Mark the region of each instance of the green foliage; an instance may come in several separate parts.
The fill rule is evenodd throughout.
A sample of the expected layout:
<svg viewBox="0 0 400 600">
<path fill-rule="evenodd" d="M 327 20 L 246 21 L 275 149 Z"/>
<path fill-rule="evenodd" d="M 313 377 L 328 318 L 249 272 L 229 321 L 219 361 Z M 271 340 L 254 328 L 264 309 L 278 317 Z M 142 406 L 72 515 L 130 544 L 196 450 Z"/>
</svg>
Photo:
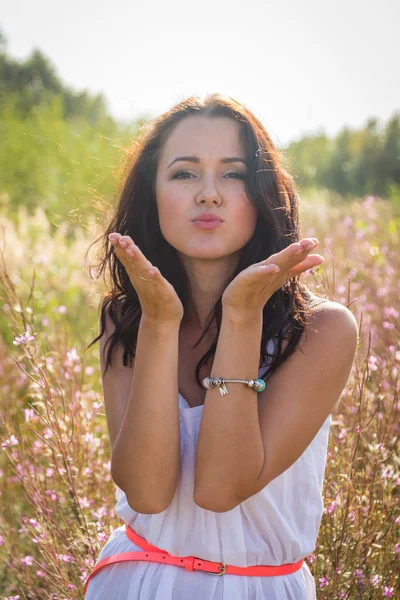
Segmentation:
<svg viewBox="0 0 400 600">
<path fill-rule="evenodd" d="M 92 96 L 86 92 L 74 92 L 61 81 L 50 62 L 38 49 L 26 60 L 21 62 L 7 56 L 4 35 L 0 34 L 0 209 L 7 205 L 7 213 L 11 216 L 23 204 L 31 215 L 36 207 L 41 206 L 52 224 L 52 230 L 61 226 L 74 230 L 71 224 L 85 222 L 99 202 L 114 203 L 120 168 L 125 158 L 125 149 L 129 148 L 145 119 L 141 118 L 131 123 L 119 123 L 108 115 L 105 101 L 102 95 Z M 373 194 L 398 201 L 400 181 L 400 114 L 395 114 L 381 131 L 376 119 L 369 119 L 365 127 L 357 131 L 345 128 L 333 139 L 329 139 L 323 131 L 292 142 L 285 151 L 288 164 L 302 190 L 326 189 L 348 200 L 367 194 Z"/>
<path fill-rule="evenodd" d="M 344 196 L 354 197 L 372 194 L 390 198 L 397 186 L 400 186 L 400 113 L 396 113 L 383 128 L 379 129 L 377 120 L 372 118 L 368 120 L 366 126 L 359 130 L 352 130 L 347 127 L 343 128 L 334 139 L 329 140 L 325 134 L 305 136 L 301 139 L 290 144 L 285 151 L 298 184 L 307 189 L 311 186 L 322 187 L 335 191 Z"/>
<path fill-rule="evenodd" d="M 129 148 L 144 120 L 140 119 L 130 124 L 119 123 L 109 116 L 102 95 L 92 96 L 85 92 L 74 93 L 63 85 L 49 62 L 39 51 L 35 51 L 23 64 L 9 58 L 4 51 L 0 55 L 0 208 L 6 209 L 11 219 L 22 205 L 32 214 L 36 207 L 41 207 L 52 224 L 52 231 L 61 226 L 73 231 L 73 223 L 85 223 L 97 205 L 112 204 L 118 180 L 118 173 L 125 159 L 125 150 Z"/>
<path fill-rule="evenodd" d="M 0 116 L 1 136 L 0 151 L 1 179 L 0 204 L 9 204 L 9 213 L 23 204 L 31 215 L 35 207 L 41 206 L 55 226 L 66 221 L 75 222 L 91 213 L 93 204 L 100 198 L 111 202 L 116 182 L 114 175 L 120 165 L 123 154 L 122 148 L 129 146 L 133 132 L 128 128 L 123 129 L 107 117 L 103 119 L 94 127 L 82 116 L 67 120 L 63 116 L 63 98 L 59 95 L 54 97 L 48 103 L 35 105 L 27 118 L 21 118 L 16 107 L 17 94 L 12 93 L 2 105 Z"/>
</svg>

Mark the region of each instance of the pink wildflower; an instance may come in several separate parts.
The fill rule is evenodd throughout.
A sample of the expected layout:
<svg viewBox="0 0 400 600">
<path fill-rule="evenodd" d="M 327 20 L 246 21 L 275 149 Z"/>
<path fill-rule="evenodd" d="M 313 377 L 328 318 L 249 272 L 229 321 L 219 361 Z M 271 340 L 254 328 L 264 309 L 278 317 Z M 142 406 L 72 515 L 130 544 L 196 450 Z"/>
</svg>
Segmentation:
<svg viewBox="0 0 400 600">
<path fill-rule="evenodd" d="M 9 446 L 16 445 L 18 445 L 19 442 L 18 441 L 14 434 L 12 434 L 6 441 L 2 443 L 2 449 L 4 449 Z"/>
<path fill-rule="evenodd" d="M 382 576 L 376 574 L 370 579 L 373 586 L 376 587 L 378 585 L 382 578 Z"/>
<path fill-rule="evenodd" d="M 14 345 L 18 345 L 22 343 L 25 344 L 36 339 L 37 335 L 36 333 L 35 333 L 31 335 L 29 331 L 27 330 L 24 335 L 20 336 L 17 336 L 13 342 Z"/>
<path fill-rule="evenodd" d="M 325 577 L 321 577 L 320 579 L 319 577 L 320 587 L 320 588 L 324 588 L 325 586 L 329 585 L 329 584 L 326 578 Z"/>
<path fill-rule="evenodd" d="M 330 514 L 336 511 L 338 504 L 336 501 L 332 501 L 331 503 L 325 510 L 326 513 Z"/>
<path fill-rule="evenodd" d="M 23 409 L 24 414 L 25 416 L 25 420 L 28 421 L 34 418 L 36 415 L 35 411 L 33 409 L 29 409 L 29 408 L 27 409 Z"/>
</svg>

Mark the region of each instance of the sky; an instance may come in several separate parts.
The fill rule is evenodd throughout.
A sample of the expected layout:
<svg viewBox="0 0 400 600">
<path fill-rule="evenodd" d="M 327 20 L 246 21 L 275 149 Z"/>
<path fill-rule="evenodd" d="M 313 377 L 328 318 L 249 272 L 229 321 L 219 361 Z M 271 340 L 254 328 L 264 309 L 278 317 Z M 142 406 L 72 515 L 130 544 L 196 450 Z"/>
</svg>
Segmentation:
<svg viewBox="0 0 400 600">
<path fill-rule="evenodd" d="M 217 92 L 231 96 L 244 104 L 260 119 L 275 143 L 283 147 L 304 135 L 323 131 L 330 136 L 336 135 L 344 126 L 359 128 L 373 116 L 383 124 L 400 109 L 399 59 L 400 55 L 400 4 L 399 0 L 267 0 L 204 0 L 200 2 L 177 0 L 129 1 L 71 0 L 64 2 L 53 0 L 0 0 L 0 28 L 6 38 L 8 54 L 18 60 L 27 59 L 34 49 L 40 49 L 48 58 L 63 82 L 77 92 L 104 93 L 110 114 L 117 119 L 129 122 L 139 117 L 154 118 L 187 96 Z"/>
</svg>

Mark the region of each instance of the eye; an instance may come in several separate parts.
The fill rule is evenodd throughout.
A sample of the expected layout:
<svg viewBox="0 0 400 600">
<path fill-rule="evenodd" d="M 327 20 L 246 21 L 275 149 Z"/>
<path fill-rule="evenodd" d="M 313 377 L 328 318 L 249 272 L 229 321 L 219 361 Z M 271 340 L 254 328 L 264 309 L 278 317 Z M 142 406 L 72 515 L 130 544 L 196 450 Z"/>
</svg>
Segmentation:
<svg viewBox="0 0 400 600">
<path fill-rule="evenodd" d="M 173 177 L 173 179 L 180 179 L 179 175 L 186 175 L 184 174 L 190 175 L 192 174 L 186 171 L 180 171 L 176 173 Z"/>
<path fill-rule="evenodd" d="M 238 172 L 231 172 L 227 174 L 227 176 L 231 175 L 235 175 L 236 176 L 240 179 L 244 179 L 244 175 Z"/>
<path fill-rule="evenodd" d="M 182 179 L 181 175 L 193 175 L 187 171 L 179 171 L 171 178 L 176 179 Z M 226 177 L 233 175 L 236 177 L 234 178 L 244 179 L 244 175 L 238 172 L 231 172 L 227 174 Z M 184 179 L 186 178 L 185 176 Z"/>
</svg>

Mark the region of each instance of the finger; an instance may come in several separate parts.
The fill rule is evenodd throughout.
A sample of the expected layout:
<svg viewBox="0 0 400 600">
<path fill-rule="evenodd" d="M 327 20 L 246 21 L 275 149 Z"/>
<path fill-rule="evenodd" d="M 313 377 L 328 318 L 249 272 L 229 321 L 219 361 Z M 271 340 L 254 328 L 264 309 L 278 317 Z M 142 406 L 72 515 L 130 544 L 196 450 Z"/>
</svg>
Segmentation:
<svg viewBox="0 0 400 600">
<path fill-rule="evenodd" d="M 133 246 L 133 242 L 130 236 L 123 236 L 117 233 L 109 234 L 109 239 L 115 249 L 118 258 L 121 260 L 121 257 L 124 256 L 123 251 L 130 257 L 134 256 Z"/>
<path fill-rule="evenodd" d="M 128 271 L 130 276 L 150 278 L 155 275 L 154 268 L 152 264 L 145 256 L 138 246 L 135 244 L 130 236 L 120 236 L 118 239 L 110 238 L 114 244 L 117 257 Z"/>
<path fill-rule="evenodd" d="M 273 254 L 264 261 L 262 262 L 273 261 L 282 266 L 289 261 L 292 261 L 294 258 L 294 265 L 300 256 L 314 248 L 319 241 L 315 238 L 304 238 L 303 240 L 291 244 L 279 252 L 274 254 Z M 305 249 L 309 246 L 308 250 Z"/>
<path fill-rule="evenodd" d="M 119 239 L 122 237 L 120 233 L 116 232 L 111 232 L 108 237 L 111 242 L 114 243 L 118 243 Z"/>
<path fill-rule="evenodd" d="M 119 243 L 122 247 L 126 248 L 134 244 L 134 243 L 131 237 L 129 236 L 121 236 L 119 239 Z"/>
<path fill-rule="evenodd" d="M 287 260 L 287 267 L 292 268 L 302 263 L 312 250 L 316 247 L 317 243 L 315 243 L 310 240 L 302 240 L 300 248 L 296 249 L 293 254 L 290 255 Z"/>
<path fill-rule="evenodd" d="M 306 238 L 295 244 L 294 243 L 295 248 L 294 252 L 294 256 L 298 256 L 302 254 L 302 253 L 309 252 L 316 247 L 316 246 L 319 242 L 318 241 L 311 238 Z"/>
<path fill-rule="evenodd" d="M 153 265 L 146 257 L 138 246 L 131 240 L 126 242 L 125 251 L 127 253 L 129 249 L 131 252 L 132 258 L 135 258 L 134 263 L 140 268 L 144 267 L 147 269 L 151 268 Z"/>
<path fill-rule="evenodd" d="M 310 254 L 301 262 L 292 267 L 289 271 L 289 276 L 294 277 L 311 268 L 313 268 L 325 262 L 325 258 L 320 255 L 316 254 Z"/>
<path fill-rule="evenodd" d="M 115 245 L 121 246 L 125 247 L 133 243 L 133 241 L 131 237 L 126 235 L 125 237 L 121 234 L 117 232 L 113 232 L 108 235 L 110 241 Z"/>
<path fill-rule="evenodd" d="M 135 244 L 130 236 L 121 236 L 117 238 L 109 236 L 116 249 L 119 248 L 121 257 L 124 253 L 128 255 L 128 257 L 133 257 L 137 259 L 147 260 L 146 258 L 137 245 Z"/>
</svg>

